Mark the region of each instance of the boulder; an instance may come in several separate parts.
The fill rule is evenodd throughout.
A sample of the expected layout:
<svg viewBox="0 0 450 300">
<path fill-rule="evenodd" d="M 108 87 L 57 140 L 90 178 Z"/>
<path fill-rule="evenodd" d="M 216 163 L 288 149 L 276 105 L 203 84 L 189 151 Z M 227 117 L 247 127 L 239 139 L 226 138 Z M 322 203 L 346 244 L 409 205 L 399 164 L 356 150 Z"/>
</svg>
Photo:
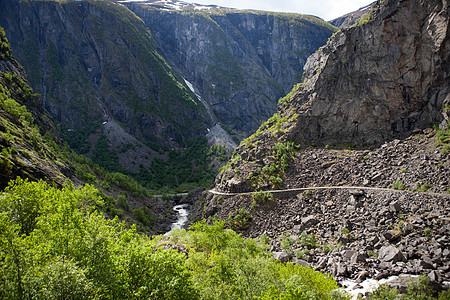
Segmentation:
<svg viewBox="0 0 450 300">
<path fill-rule="evenodd" d="M 285 252 L 277 252 L 273 253 L 273 259 L 279 260 L 280 262 L 284 263 L 288 262 L 291 258 L 291 255 Z"/>
<path fill-rule="evenodd" d="M 383 262 L 390 262 L 395 263 L 401 261 L 406 261 L 405 257 L 399 249 L 392 245 L 388 245 L 390 246 L 384 246 L 380 248 L 379 253 L 379 259 Z"/>
<path fill-rule="evenodd" d="M 308 228 L 317 224 L 319 221 L 314 215 L 310 215 L 310 216 L 302 218 L 301 221 L 301 222 L 304 227 L 304 228 Z"/>
</svg>

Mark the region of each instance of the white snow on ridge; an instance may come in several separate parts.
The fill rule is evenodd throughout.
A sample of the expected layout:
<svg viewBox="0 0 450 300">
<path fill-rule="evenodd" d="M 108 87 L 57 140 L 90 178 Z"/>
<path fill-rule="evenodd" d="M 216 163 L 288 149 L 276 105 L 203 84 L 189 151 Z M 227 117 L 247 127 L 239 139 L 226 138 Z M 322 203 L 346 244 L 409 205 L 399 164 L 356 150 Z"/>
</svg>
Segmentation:
<svg viewBox="0 0 450 300">
<path fill-rule="evenodd" d="M 190 7 L 195 9 L 196 10 L 209 10 L 213 8 L 217 8 L 219 6 L 215 5 L 203 5 L 192 3 L 182 1 L 172 0 L 122 0 L 117 2 L 121 4 L 124 3 L 140 3 L 144 5 L 155 6 L 160 6 L 165 7 L 160 9 L 165 10 L 181 10 L 186 7 Z"/>
</svg>

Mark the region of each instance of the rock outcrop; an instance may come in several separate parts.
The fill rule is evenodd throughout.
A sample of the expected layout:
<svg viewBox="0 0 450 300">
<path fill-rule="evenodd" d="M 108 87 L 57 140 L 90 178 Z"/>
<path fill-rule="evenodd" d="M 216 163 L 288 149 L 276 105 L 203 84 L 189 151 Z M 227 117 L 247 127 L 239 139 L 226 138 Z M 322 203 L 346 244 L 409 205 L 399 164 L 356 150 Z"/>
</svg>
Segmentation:
<svg viewBox="0 0 450 300">
<path fill-rule="evenodd" d="M 62 185 L 70 174 L 70 165 L 55 153 L 55 148 L 61 145 L 55 125 L 48 114 L 39 103 L 38 95 L 34 94 L 28 83 L 25 71 L 12 55 L 11 50 L 3 29 L 0 26 L 0 189 L 6 187 L 9 181 L 19 176 L 33 180 L 41 179 L 55 184 Z"/>
<path fill-rule="evenodd" d="M 379 143 L 399 135 L 411 133 L 414 129 L 427 127 L 431 124 L 442 121 L 441 109 L 450 102 L 449 73 L 450 67 L 449 62 L 450 44 L 448 33 L 448 6 L 445 1 L 398 1 L 390 0 L 377 5 L 366 25 L 342 30 L 323 48 L 308 59 L 303 76 L 303 82 L 293 97 L 281 103 L 279 108 L 282 115 L 291 111 L 299 114 L 296 124 L 288 134 L 290 140 L 302 143 L 330 144 L 335 143 Z"/>
<path fill-rule="evenodd" d="M 362 281 L 366 278 L 383 278 L 404 273 L 420 275 L 424 273 L 434 277 L 436 282 L 449 281 L 449 265 L 450 227 L 449 213 L 450 185 L 450 155 L 441 152 L 436 146 L 435 133 L 429 128 L 425 133 L 418 133 L 404 140 L 394 140 L 377 148 L 358 150 L 307 147 L 299 151 L 285 174 L 284 181 L 287 192 L 272 192 L 273 199 L 265 202 L 257 201 L 255 195 L 247 194 L 214 196 L 210 194 L 204 195 L 204 209 L 194 211 L 201 217 L 217 216 L 227 221 L 246 210 L 253 219 L 247 229 L 242 231 L 243 236 L 257 238 L 264 234 L 270 239 L 273 252 L 285 251 L 288 255 L 278 253 L 277 257 L 290 257 L 294 263 L 296 257 L 307 261 L 313 268 L 330 273 L 339 278 L 344 277 Z M 290 243 L 282 242 L 290 238 Z"/>
<path fill-rule="evenodd" d="M 330 21 L 329 22 L 333 25 L 339 28 L 344 28 L 349 27 L 355 25 L 355 22 L 359 20 L 363 15 L 367 14 L 367 18 L 369 16 L 368 15 L 371 11 L 372 3 L 357 10 L 346 14 Z"/>
</svg>

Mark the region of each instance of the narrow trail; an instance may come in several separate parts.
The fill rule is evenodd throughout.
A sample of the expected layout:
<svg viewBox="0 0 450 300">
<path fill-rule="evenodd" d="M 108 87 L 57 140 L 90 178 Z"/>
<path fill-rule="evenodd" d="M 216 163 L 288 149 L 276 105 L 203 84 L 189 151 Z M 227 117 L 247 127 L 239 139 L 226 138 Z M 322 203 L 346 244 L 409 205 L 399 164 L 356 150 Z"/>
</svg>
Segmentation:
<svg viewBox="0 0 450 300">
<path fill-rule="evenodd" d="M 440 196 L 450 198 L 450 194 L 446 193 L 421 192 L 416 191 L 404 190 L 399 190 L 387 188 L 370 187 L 356 186 L 322 186 L 318 187 L 310 187 L 296 188 L 277 190 L 267 190 L 262 192 L 269 192 L 273 194 L 280 194 L 287 193 L 304 191 L 309 190 L 319 190 L 336 189 L 359 190 L 386 191 L 389 192 L 403 193 L 418 194 L 425 194 L 435 196 Z M 236 193 L 228 193 L 217 191 L 214 189 L 208 191 L 209 193 L 222 196 L 233 196 L 249 194 L 253 194 L 262 191 L 256 191 Z"/>
</svg>

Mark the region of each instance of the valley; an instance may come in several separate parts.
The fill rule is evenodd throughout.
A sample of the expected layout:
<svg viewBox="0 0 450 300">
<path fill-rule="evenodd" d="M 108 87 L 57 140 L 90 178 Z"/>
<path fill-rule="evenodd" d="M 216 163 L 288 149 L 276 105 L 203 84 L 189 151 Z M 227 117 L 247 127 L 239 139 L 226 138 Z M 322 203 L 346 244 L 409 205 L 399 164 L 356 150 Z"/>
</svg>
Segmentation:
<svg viewBox="0 0 450 300">
<path fill-rule="evenodd" d="M 328 23 L 314 16 L 234 9 L 176 1 L 14 0 L 0 2 L 0 299 L 51 299 L 354 299 L 339 286 L 365 299 L 448 299 L 450 283 L 450 116 L 449 7 L 445 0 L 381 0 Z M 362 289 L 368 281 L 387 282 L 376 290 Z"/>
</svg>

